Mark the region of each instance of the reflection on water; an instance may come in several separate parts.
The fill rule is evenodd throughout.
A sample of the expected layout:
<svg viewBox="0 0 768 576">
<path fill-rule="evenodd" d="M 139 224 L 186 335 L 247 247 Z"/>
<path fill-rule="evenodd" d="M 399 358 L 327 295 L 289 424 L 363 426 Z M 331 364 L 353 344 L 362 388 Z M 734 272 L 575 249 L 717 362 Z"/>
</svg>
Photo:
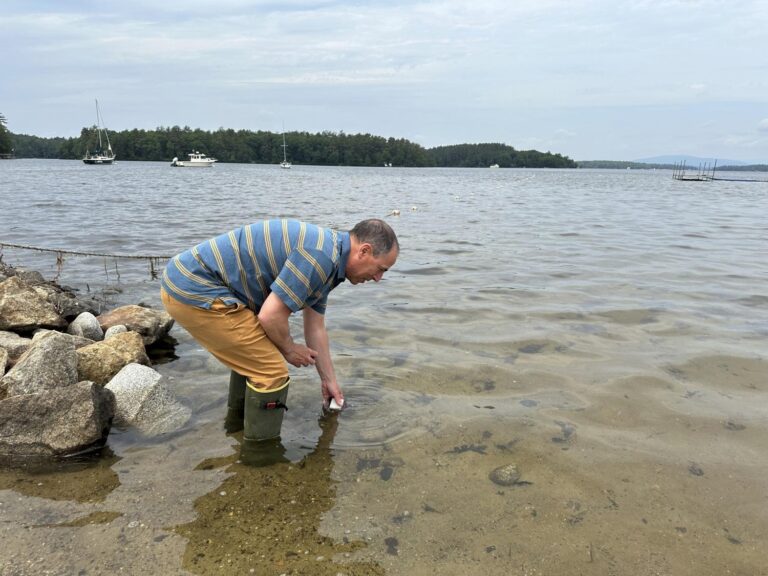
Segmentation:
<svg viewBox="0 0 768 576">
<path fill-rule="evenodd" d="M 171 332 L 177 343 L 155 365 L 194 414 L 186 426 L 175 433 L 148 440 L 128 431 L 113 431 L 108 446 L 115 455 L 82 468 L 32 474 L 16 470 L 0 472 L 0 533 L 8 556 L 0 556 L 0 574 L 141 573 L 145 565 L 164 573 L 349 574 L 761 574 L 768 523 L 761 501 L 767 473 L 768 281 L 768 195 L 750 183 L 714 182 L 698 187 L 674 181 L 666 172 L 370 169 L 220 165 L 203 173 L 171 170 L 165 163 L 124 163 L 96 172 L 74 162 L 0 162 L 0 241 L 112 253 L 171 254 L 223 231 L 262 217 L 287 216 L 345 228 L 368 216 L 386 217 L 397 230 L 403 248 L 397 264 L 377 286 L 340 286 L 331 296 L 327 318 L 337 370 L 349 407 L 331 422 L 322 419 L 318 378 L 312 371 L 292 369 L 293 387 L 277 464 L 248 467 L 238 439 L 223 432 L 228 372 L 177 327 Z M 86 292 L 108 291 L 112 305 L 141 302 L 159 306 L 158 287 L 142 265 L 110 260 L 66 257 L 60 281 Z M 56 274 L 55 257 L 3 249 L 5 261 Z M 494 468 L 515 465 L 521 482 L 501 487 L 488 478 Z"/>
<path fill-rule="evenodd" d="M 6 460 L 0 460 L 0 490 L 11 490 L 27 496 L 58 500 L 73 500 L 79 502 L 103 502 L 106 498 L 119 484 L 119 477 L 112 467 L 121 460 L 108 448 L 103 448 L 94 453 L 57 462 L 24 460 L 13 463 Z"/>
<path fill-rule="evenodd" d="M 334 463 L 332 446 L 338 423 L 337 415 L 330 415 L 316 421 L 321 431 L 315 447 L 295 464 L 285 458 L 286 448 L 278 442 L 268 448 L 242 445 L 239 459 L 234 455 L 228 459 L 204 460 L 197 468 L 204 471 L 224 465 L 228 477 L 215 491 L 195 500 L 197 516 L 193 522 L 175 527 L 175 531 L 189 540 L 184 555 L 184 568 L 198 574 L 220 573 L 222 569 L 234 574 L 263 573 L 287 573 L 337 576 L 341 568 L 333 560 L 336 555 L 344 556 L 366 546 L 364 541 L 343 537 L 337 540 L 319 535 L 318 528 L 322 515 L 335 505 L 336 487 L 331 478 Z M 353 574 L 366 575 L 385 574 L 375 561 L 346 561 L 343 569 Z M 264 459 L 276 456 L 276 460 L 269 464 Z"/>
</svg>

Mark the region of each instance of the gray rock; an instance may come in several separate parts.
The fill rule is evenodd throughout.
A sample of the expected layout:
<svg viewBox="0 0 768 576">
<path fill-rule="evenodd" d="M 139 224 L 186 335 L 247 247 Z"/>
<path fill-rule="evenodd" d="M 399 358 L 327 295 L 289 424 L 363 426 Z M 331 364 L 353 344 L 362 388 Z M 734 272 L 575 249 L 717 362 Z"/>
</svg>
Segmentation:
<svg viewBox="0 0 768 576">
<path fill-rule="evenodd" d="M 66 319 L 72 319 L 84 312 L 88 312 L 94 314 L 99 314 L 103 307 L 103 303 L 90 299 L 83 300 L 75 298 L 71 293 L 60 291 L 52 290 L 48 292 L 47 301 L 52 304 L 62 317 Z"/>
<path fill-rule="evenodd" d="M 128 331 L 127 327 L 121 324 L 117 324 L 110 327 L 104 332 L 104 340 L 105 340 L 117 334 L 124 333 Z"/>
<path fill-rule="evenodd" d="M 74 335 L 83 337 L 95 341 L 100 341 L 104 339 L 104 333 L 96 317 L 89 312 L 83 312 L 76 317 L 70 324 L 67 329 L 67 333 Z"/>
<path fill-rule="evenodd" d="M 8 352 L 4 349 L 0 347 L 0 379 L 4 375 L 5 371 L 8 361 L 8 356 L 9 358 Z"/>
<path fill-rule="evenodd" d="M 176 430 L 185 424 L 190 419 L 191 409 L 179 403 L 166 381 L 159 373 L 149 367 L 137 364 L 128 364 L 105 387 L 115 395 L 116 403 L 115 424 L 122 427 L 133 426 L 148 437 Z"/>
<path fill-rule="evenodd" d="M 146 346 L 152 344 L 167 334 L 174 323 L 173 318 L 164 311 L 160 311 L 136 305 L 126 305 L 100 315 L 98 319 L 103 330 L 119 324 L 125 326 L 130 331 L 140 333 Z"/>
<path fill-rule="evenodd" d="M 29 394 L 10 397 L 0 401 L 0 455 L 11 456 L 37 456 L 54 457 L 75 454 L 104 444 L 108 434 L 114 412 L 114 396 L 92 382 L 79 382 L 66 387 L 49 390 L 36 394 Z"/>
<path fill-rule="evenodd" d="M 47 282 L 39 271 L 21 269 L 17 269 L 16 274 L 24 283 L 30 286 L 34 286 L 47 283 Z"/>
<path fill-rule="evenodd" d="M 18 359 L 29 347 L 32 343 L 31 339 L 22 337 L 13 332 L 4 331 L 0 331 L 0 348 L 5 349 L 8 353 L 8 359 L 9 365 L 13 365 Z"/>
<path fill-rule="evenodd" d="M 118 334 L 106 340 L 80 348 L 76 351 L 79 380 L 88 380 L 103 385 L 107 384 L 124 366 L 133 363 L 148 365 L 150 362 L 145 350 L 142 338 L 137 332 L 127 332 L 122 334 Z"/>
<path fill-rule="evenodd" d="M 11 330 L 19 332 L 29 331 L 37 327 L 59 328 L 65 326 L 66 322 L 46 299 L 38 294 L 36 290 L 28 286 L 18 277 L 14 276 L 0 284 L 0 330 Z"/>
<path fill-rule="evenodd" d="M 512 486 L 520 482 L 520 473 L 518 470 L 516 465 L 511 463 L 496 468 L 490 472 L 489 477 L 495 484 L 503 486 Z"/>
<path fill-rule="evenodd" d="M 54 332 L 61 334 L 69 338 L 73 343 L 76 350 L 83 347 L 94 343 L 94 341 L 90 339 L 83 337 L 51 330 L 40 328 L 33 333 L 32 341 L 33 343 L 37 341 L 45 335 Z"/>
<path fill-rule="evenodd" d="M 47 390 L 69 386 L 77 382 L 77 358 L 73 342 L 69 336 L 56 332 L 51 332 L 44 335 L 34 342 L 18 360 L 12 369 L 0 379 L 0 397 L 42 393 Z"/>
</svg>

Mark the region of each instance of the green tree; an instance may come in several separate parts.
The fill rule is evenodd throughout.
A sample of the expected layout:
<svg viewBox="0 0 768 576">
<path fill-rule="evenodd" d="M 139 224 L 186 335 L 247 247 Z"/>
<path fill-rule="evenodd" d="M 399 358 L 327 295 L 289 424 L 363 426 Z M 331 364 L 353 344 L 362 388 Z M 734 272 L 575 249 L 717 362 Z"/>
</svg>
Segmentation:
<svg viewBox="0 0 768 576">
<path fill-rule="evenodd" d="M 13 144 L 11 136 L 9 131 L 7 127 L 7 122 L 5 116 L 0 112 L 0 153 L 5 155 L 13 153 Z"/>
</svg>

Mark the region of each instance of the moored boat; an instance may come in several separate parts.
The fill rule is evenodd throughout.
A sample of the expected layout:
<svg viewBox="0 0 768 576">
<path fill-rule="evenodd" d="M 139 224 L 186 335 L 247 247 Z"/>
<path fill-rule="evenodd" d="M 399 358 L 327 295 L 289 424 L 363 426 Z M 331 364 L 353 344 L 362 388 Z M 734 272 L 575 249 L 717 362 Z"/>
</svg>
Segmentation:
<svg viewBox="0 0 768 576">
<path fill-rule="evenodd" d="M 291 162 L 287 161 L 286 149 L 287 149 L 286 143 L 285 140 L 285 134 L 283 131 L 283 143 L 282 145 L 284 153 L 284 157 L 282 162 L 280 164 L 281 168 L 286 169 L 290 169 L 292 165 Z"/>
<path fill-rule="evenodd" d="M 189 154 L 189 160 L 179 160 L 178 157 L 174 157 L 171 163 L 171 167 L 211 167 L 218 160 L 212 157 L 208 157 L 204 154 L 197 151 Z"/>
<path fill-rule="evenodd" d="M 88 149 L 83 159 L 83 163 L 91 165 L 107 165 L 111 164 L 115 161 L 116 155 L 112 150 L 108 135 L 106 128 L 102 126 L 102 120 L 98 100 L 96 100 L 96 111 L 97 119 L 96 130 L 98 137 L 98 150 L 92 153 Z M 103 141 L 106 141 L 106 150 L 103 149 Z"/>
</svg>

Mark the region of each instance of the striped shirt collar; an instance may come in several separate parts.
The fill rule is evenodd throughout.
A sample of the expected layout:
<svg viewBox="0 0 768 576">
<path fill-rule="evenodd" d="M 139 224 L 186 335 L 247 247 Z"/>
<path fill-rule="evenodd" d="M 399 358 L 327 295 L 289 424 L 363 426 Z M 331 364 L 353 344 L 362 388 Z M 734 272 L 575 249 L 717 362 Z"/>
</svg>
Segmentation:
<svg viewBox="0 0 768 576">
<path fill-rule="evenodd" d="M 351 250 L 350 234 L 347 232 L 340 232 L 338 241 L 339 253 L 339 263 L 336 284 L 343 282 L 346 278 L 345 274 L 347 261 Z"/>
</svg>

